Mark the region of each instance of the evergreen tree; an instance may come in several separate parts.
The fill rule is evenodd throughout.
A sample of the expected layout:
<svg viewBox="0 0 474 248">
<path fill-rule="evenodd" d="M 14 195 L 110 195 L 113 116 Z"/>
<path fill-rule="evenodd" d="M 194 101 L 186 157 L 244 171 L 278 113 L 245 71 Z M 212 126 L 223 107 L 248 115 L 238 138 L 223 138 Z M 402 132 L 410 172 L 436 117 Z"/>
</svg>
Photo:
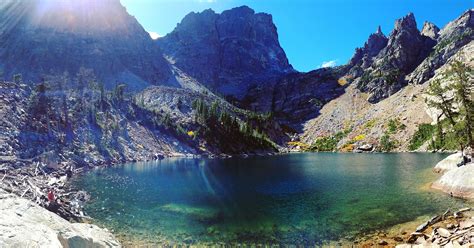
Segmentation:
<svg viewBox="0 0 474 248">
<path fill-rule="evenodd" d="M 461 150 L 463 151 L 465 146 L 467 145 L 474 149 L 473 133 L 474 129 L 474 83 L 472 70 L 473 69 L 459 61 L 454 61 L 444 75 L 443 80 L 437 79 L 432 81 L 427 92 L 430 97 L 425 100 L 428 106 L 441 110 L 442 113 L 448 121 L 451 128 L 455 132 Z M 440 120 L 438 116 L 438 127 L 442 128 Z M 437 133 L 443 133 L 440 129 Z M 443 138 L 441 136 L 437 138 Z"/>
</svg>

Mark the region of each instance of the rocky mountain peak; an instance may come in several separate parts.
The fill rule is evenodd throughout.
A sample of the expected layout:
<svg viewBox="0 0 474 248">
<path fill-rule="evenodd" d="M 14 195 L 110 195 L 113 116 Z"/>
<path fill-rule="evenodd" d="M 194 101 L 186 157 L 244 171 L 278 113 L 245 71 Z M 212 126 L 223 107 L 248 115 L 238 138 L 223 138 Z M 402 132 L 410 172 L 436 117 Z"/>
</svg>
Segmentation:
<svg viewBox="0 0 474 248">
<path fill-rule="evenodd" d="M 423 49 L 424 41 L 417 27 L 416 21 L 413 13 L 409 13 L 408 15 L 396 21 L 394 29 L 390 35 L 387 46 L 377 57 L 380 62 L 384 61 L 389 63 L 379 63 L 379 66 L 391 67 L 397 68 L 403 72 L 407 73 L 414 69 L 420 61 L 420 53 Z"/>
<path fill-rule="evenodd" d="M 374 59 L 374 61 L 361 79 L 358 84 L 359 89 L 370 93 L 369 102 L 377 102 L 387 97 L 396 92 L 407 84 L 404 80 L 404 76 L 414 70 L 419 63 L 426 57 L 433 44 L 428 47 L 425 39 L 420 33 L 417 27 L 416 21 L 413 12 L 399 19 L 395 22 L 395 26 L 388 39 L 386 47 L 382 49 Z"/>
<path fill-rule="evenodd" d="M 421 34 L 434 40 L 435 40 L 439 37 L 439 33 L 440 29 L 434 24 L 430 22 L 426 21 L 425 21 L 422 29 Z"/>
<path fill-rule="evenodd" d="M 375 34 L 379 35 L 383 35 L 383 33 L 380 25 L 379 25 Z"/>
<path fill-rule="evenodd" d="M 159 49 L 136 19 L 127 13 L 126 9 L 122 6 L 119 0 L 40 0 L 8 1 L 0 3 L 0 38 L 2 42 L 0 46 L 0 66 L 3 70 L 7 78 L 14 74 L 21 73 L 26 81 L 39 81 L 45 74 L 61 74 L 68 71 L 70 75 L 75 75 L 81 67 L 93 70 L 97 77 L 109 87 L 113 87 L 117 81 L 129 83 L 130 88 L 139 90 L 151 84 L 173 84 L 173 79 L 170 69 Z"/>
<path fill-rule="evenodd" d="M 263 83 L 281 75 L 294 71 L 279 43 L 277 29 L 272 20 L 271 14 L 257 13 L 246 5 L 228 10 L 218 14 L 211 10 L 188 14 L 176 28 L 168 35 L 156 41 L 164 53 L 174 65 L 206 86 L 222 94 L 240 98 L 256 83 Z"/>
<path fill-rule="evenodd" d="M 417 29 L 416 22 L 414 14 L 410 12 L 405 16 L 397 20 L 395 24 L 394 31 L 414 29 Z"/>
<path fill-rule="evenodd" d="M 369 68 L 372 63 L 372 59 L 387 45 L 388 39 L 383 33 L 380 26 L 378 26 L 377 31 L 369 36 L 368 40 L 367 40 L 362 48 L 357 48 L 355 53 L 351 59 L 349 63 L 352 67 L 357 65 L 363 68 Z"/>
</svg>

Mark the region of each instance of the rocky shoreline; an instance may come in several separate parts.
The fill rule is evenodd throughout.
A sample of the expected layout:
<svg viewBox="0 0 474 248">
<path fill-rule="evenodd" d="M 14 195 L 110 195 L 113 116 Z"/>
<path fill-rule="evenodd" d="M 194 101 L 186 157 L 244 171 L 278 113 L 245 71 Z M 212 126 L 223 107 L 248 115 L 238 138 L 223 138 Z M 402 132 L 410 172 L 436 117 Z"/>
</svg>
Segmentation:
<svg viewBox="0 0 474 248">
<path fill-rule="evenodd" d="M 0 246 L 3 247 L 122 247 L 116 239 L 107 229 L 103 229 L 91 224 L 81 223 L 72 223 L 49 211 L 35 203 L 19 196 L 0 190 L 0 218 L 3 222 L 0 226 Z"/>
<path fill-rule="evenodd" d="M 456 197 L 468 199 L 474 199 L 474 163 L 472 162 L 459 166 L 463 161 L 463 157 L 460 152 L 452 155 L 441 161 L 435 166 L 434 171 L 438 173 L 445 173 L 437 181 L 432 184 L 432 188 L 437 189 Z"/>
<path fill-rule="evenodd" d="M 379 232 L 356 241 L 357 244 L 363 247 L 371 246 L 375 245 L 401 248 L 418 247 L 470 247 L 474 246 L 474 211 L 472 201 L 474 198 L 474 163 L 468 163 L 460 166 L 463 159 L 462 153 L 458 152 L 451 155 L 436 164 L 433 170 L 436 173 L 443 173 L 439 179 L 431 184 L 431 188 L 442 191 L 454 197 L 466 199 L 470 207 L 463 208 L 458 210 L 447 210 L 443 213 L 426 219 L 422 218 L 411 222 L 395 226 L 390 229 L 386 232 Z"/>
</svg>

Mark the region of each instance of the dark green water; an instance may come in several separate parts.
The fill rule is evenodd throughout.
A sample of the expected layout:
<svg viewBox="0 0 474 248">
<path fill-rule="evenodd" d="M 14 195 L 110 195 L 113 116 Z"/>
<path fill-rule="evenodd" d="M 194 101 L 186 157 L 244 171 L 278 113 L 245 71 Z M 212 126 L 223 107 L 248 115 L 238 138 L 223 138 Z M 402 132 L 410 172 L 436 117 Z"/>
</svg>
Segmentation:
<svg viewBox="0 0 474 248">
<path fill-rule="evenodd" d="M 342 239 L 349 239 L 398 224 L 413 220 L 418 216 L 438 214 L 450 207 L 460 207 L 467 203 L 428 189 L 427 185 L 437 177 L 430 169 L 447 155 L 435 154 L 364 154 L 307 153 L 265 157 L 221 159 L 169 159 L 154 163 L 139 163 L 110 168 L 94 170 L 77 179 L 76 187 L 87 190 L 93 198 L 86 210 L 97 222 L 111 229 L 124 240 L 143 240 L 147 243 L 161 243 L 167 241 L 182 243 L 253 243 L 314 245 Z"/>
</svg>

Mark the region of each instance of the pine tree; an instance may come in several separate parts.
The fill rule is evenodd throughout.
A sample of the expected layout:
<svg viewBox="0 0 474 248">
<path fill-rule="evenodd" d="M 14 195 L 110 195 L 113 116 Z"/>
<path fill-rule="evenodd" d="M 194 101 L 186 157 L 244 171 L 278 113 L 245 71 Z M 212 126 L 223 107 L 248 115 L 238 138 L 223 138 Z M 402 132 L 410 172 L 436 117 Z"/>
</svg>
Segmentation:
<svg viewBox="0 0 474 248">
<path fill-rule="evenodd" d="M 427 93 L 431 96 L 425 100 L 428 106 L 441 110 L 443 115 L 446 117 L 452 129 L 456 134 L 461 151 L 463 151 L 466 144 L 474 149 L 473 133 L 474 129 L 474 82 L 472 68 L 459 61 L 454 61 L 443 76 L 443 82 L 439 79 L 433 80 L 430 84 Z M 438 127 L 442 128 L 441 124 L 438 120 Z"/>
</svg>

